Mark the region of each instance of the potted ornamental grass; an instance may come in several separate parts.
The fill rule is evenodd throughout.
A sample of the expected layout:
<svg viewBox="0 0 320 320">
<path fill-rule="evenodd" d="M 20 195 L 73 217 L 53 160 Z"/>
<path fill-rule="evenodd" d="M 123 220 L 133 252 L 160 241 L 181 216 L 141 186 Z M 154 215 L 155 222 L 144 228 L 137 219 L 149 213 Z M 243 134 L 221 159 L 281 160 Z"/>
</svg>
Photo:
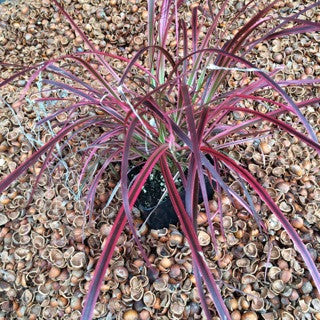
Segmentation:
<svg viewBox="0 0 320 320">
<path fill-rule="evenodd" d="M 118 240 L 127 224 L 150 271 L 156 276 L 157 271 L 149 261 L 140 239 L 140 234 L 133 219 L 132 210 L 136 206 L 144 212 L 144 219 L 154 228 L 166 226 L 172 223 L 178 223 L 191 249 L 193 268 L 202 308 L 208 320 L 212 317 L 207 304 L 205 289 L 212 300 L 221 319 L 232 319 L 216 281 L 206 262 L 197 234 L 198 203 L 202 203 L 213 242 L 216 246 L 213 216 L 222 216 L 221 206 L 217 212 L 211 212 L 209 201 L 215 193 L 220 198 L 223 193 L 234 203 L 243 208 L 258 225 L 260 232 L 268 236 L 263 220 L 253 203 L 251 193 L 255 193 L 278 219 L 304 261 L 316 288 L 320 291 L 320 278 L 319 269 L 296 230 L 263 186 L 244 165 L 229 155 L 228 148 L 258 140 L 277 131 L 285 132 L 295 137 L 319 154 L 320 146 L 316 133 L 304 116 L 303 107 L 320 103 L 318 96 L 296 103 L 285 90 L 286 86 L 296 85 L 303 86 L 316 84 L 319 79 L 283 80 L 277 83 L 275 76 L 278 70 L 269 71 L 246 59 L 251 51 L 259 44 L 290 35 L 319 31 L 320 24 L 299 18 L 301 14 L 316 7 L 319 3 L 314 3 L 289 16 L 284 17 L 270 13 L 277 1 L 273 2 L 253 15 L 228 38 L 220 26 L 221 18 L 228 5 L 228 1 L 224 1 L 219 10 L 213 10 L 210 0 L 206 5 L 193 6 L 189 23 L 181 19 L 179 13 L 185 2 L 165 0 L 158 2 L 148 0 L 147 45 L 143 47 L 130 59 L 97 50 L 91 42 L 57 0 L 53 0 L 53 4 L 68 21 L 87 46 L 87 50 L 51 59 L 35 65 L 26 66 L 1 83 L 0 88 L 11 83 L 23 75 L 30 74 L 27 82 L 20 96 L 20 102 L 24 99 L 33 83 L 41 76 L 51 95 L 38 99 L 38 102 L 65 101 L 65 106 L 39 121 L 38 125 L 51 121 L 63 113 L 67 113 L 66 121 L 59 122 L 59 131 L 31 156 L 0 182 L 0 193 L 39 160 L 43 158 L 43 163 L 34 185 L 35 189 L 41 176 L 55 158 L 56 146 L 59 141 L 61 152 L 74 137 L 94 128 L 101 127 L 101 135 L 89 143 L 83 154 L 82 170 L 79 179 L 79 186 L 87 190 L 85 214 L 92 216 L 97 186 L 104 173 L 115 164 L 120 164 L 120 187 L 122 198 L 122 206 L 115 218 L 111 232 L 106 240 L 92 278 L 82 313 L 82 319 L 91 319 L 104 277 Z M 88 80 L 70 70 L 62 62 L 71 60 L 84 70 Z M 294 116 L 304 128 L 302 133 L 282 119 L 284 114 Z M 235 191 L 227 182 L 230 174 L 241 182 L 242 192 Z M 250 1 L 230 20 L 230 25 L 254 6 Z M 229 79 L 236 74 L 242 80 L 241 85 L 235 88 L 229 86 Z M 200 32 L 202 25 L 200 14 L 210 22 L 205 35 Z M 88 105 L 93 112 L 89 116 L 80 117 L 78 111 Z M 126 67 L 120 71 L 112 67 L 114 61 L 118 61 Z M 266 98 L 260 93 L 267 89 L 274 94 Z M 60 90 L 67 93 L 67 97 L 59 97 L 54 93 Z M 260 105 L 269 107 L 261 111 Z M 92 162 L 97 164 L 92 171 Z M 235 116 L 243 115 L 240 119 Z"/>
</svg>

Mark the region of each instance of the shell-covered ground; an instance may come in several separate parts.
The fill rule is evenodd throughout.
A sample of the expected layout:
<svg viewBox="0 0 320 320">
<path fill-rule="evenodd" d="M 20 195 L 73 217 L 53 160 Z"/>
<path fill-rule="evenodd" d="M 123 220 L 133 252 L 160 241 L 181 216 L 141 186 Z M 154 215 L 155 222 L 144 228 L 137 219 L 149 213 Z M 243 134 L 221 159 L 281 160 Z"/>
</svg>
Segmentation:
<svg viewBox="0 0 320 320">
<path fill-rule="evenodd" d="M 105 204 L 115 187 L 119 178 L 118 168 L 105 174 L 99 185 L 95 205 L 96 215 L 93 223 L 84 224 L 84 199 L 78 196 L 77 179 L 81 170 L 81 155 L 74 152 L 78 148 L 85 148 L 89 139 L 100 133 L 98 128 L 75 137 L 65 151 L 57 154 L 57 161 L 43 176 L 35 193 L 34 200 L 27 210 L 23 210 L 35 178 L 34 174 L 39 172 L 43 158 L 0 196 L 0 319 L 80 319 L 83 301 L 104 241 L 110 230 L 121 201 L 121 195 L 117 194 L 111 206 L 105 209 Z M 234 320 L 265 319 L 320 319 L 320 297 L 301 258 L 277 220 L 267 209 L 261 199 L 253 194 L 252 198 L 269 231 L 269 237 L 262 235 L 254 221 L 238 204 L 234 206 L 226 196 L 222 198 L 224 220 L 214 219 L 219 251 L 215 253 L 204 214 L 199 215 L 199 239 L 210 267 L 219 285 Z M 179 227 L 171 226 L 168 230 L 143 230 L 141 238 L 150 260 L 159 271 L 159 278 L 151 277 L 128 229 L 121 237 L 106 275 L 95 313 L 95 319 L 204 319 L 192 270 L 190 249 Z M 276 201 L 296 229 L 320 268 L 320 161 L 315 152 L 287 134 L 275 130 L 271 136 L 229 148 L 229 154 L 249 168 Z M 22 65 L 27 65 L 85 49 L 83 42 L 49 0 L 8 0 L 0 4 L 0 60 L 9 64 L 0 68 L 0 81 L 7 78 Z M 54 110 L 57 106 L 34 103 L 34 98 L 46 97 L 45 87 L 40 78 L 33 85 L 27 98 L 21 105 L 15 105 L 26 78 L 22 78 L 0 90 L 0 179 L 11 172 L 56 132 L 55 121 L 65 121 L 65 114 L 41 127 L 35 127 L 36 122 Z M 147 1 L 85 0 L 62 0 L 66 10 L 100 50 L 130 58 L 146 43 Z M 275 79 L 320 78 L 320 33 L 310 33 L 266 42 L 255 48 L 248 58 L 256 65 L 267 70 L 282 68 Z M 231 27 L 227 22 L 243 5 L 244 1 L 231 1 L 221 20 L 220 29 L 228 28 L 227 39 L 248 17 L 242 14 Z M 296 102 L 320 94 L 319 86 L 293 86 L 286 89 Z M 273 11 L 287 16 L 313 1 L 278 1 Z M 318 105 L 301 109 L 320 137 L 320 114 Z M 320 22 L 320 7 L 305 12 L 301 18 Z M 197 2 L 186 1 L 181 13 L 189 26 L 191 9 Z M 303 130 L 295 117 L 282 116 L 297 129 Z M 232 87 L 242 83 L 236 72 L 227 84 Z M 234 190 L 239 190 L 240 186 L 235 177 L 229 176 Z M 70 70 L 81 73 L 77 65 L 66 61 Z M 210 23 L 205 21 L 199 36 L 205 32 Z M 216 197 L 210 204 L 213 211 L 217 209 Z M 267 1 L 257 1 L 256 11 Z M 226 239 L 220 233 L 221 223 L 225 229 Z M 215 315 L 213 304 L 208 297 L 209 307 Z M 136 223 L 140 223 L 139 212 L 135 211 Z M 83 115 L 91 113 L 89 108 L 83 108 Z M 234 116 L 241 120 L 244 115 L 237 112 Z M 222 1 L 214 1 L 213 8 L 219 6 Z M 115 64 L 115 69 L 122 70 L 124 66 Z"/>
</svg>

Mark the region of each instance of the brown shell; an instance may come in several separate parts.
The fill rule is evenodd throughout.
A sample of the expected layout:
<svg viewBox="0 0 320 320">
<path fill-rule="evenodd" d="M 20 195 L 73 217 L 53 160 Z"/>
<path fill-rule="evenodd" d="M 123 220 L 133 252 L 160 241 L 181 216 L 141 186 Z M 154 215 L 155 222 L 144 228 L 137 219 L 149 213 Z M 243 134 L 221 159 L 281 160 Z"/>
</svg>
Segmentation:
<svg viewBox="0 0 320 320">
<path fill-rule="evenodd" d="M 59 249 L 54 248 L 49 251 L 49 259 L 51 263 L 59 268 L 62 268 L 66 266 L 66 261 L 63 254 Z"/>
<path fill-rule="evenodd" d="M 146 306 L 152 308 L 154 305 L 156 301 L 156 297 L 154 293 L 151 291 L 146 291 L 143 296 L 143 301 Z"/>
<path fill-rule="evenodd" d="M 280 279 L 278 280 L 273 281 L 271 285 L 272 291 L 276 294 L 280 294 L 285 289 L 285 285 L 283 281 Z"/>
<path fill-rule="evenodd" d="M 158 278 L 154 281 L 152 285 L 156 291 L 166 291 L 168 286 L 168 282 L 163 278 L 159 277 L 161 278 Z"/>
<path fill-rule="evenodd" d="M 251 243 L 247 244 L 244 248 L 244 252 L 249 258 L 253 258 L 257 257 L 258 253 L 258 251 L 257 247 L 255 243 Z"/>
</svg>

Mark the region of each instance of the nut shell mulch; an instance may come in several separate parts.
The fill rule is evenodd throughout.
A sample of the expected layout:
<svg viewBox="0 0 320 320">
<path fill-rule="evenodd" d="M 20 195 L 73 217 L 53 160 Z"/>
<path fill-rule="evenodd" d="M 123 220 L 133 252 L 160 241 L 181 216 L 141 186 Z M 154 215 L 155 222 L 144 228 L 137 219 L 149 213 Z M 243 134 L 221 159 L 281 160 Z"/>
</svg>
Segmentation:
<svg viewBox="0 0 320 320">
<path fill-rule="evenodd" d="M 119 167 L 105 174 L 99 184 L 95 205 L 96 214 L 93 222 L 87 223 L 84 217 L 84 198 L 78 198 L 77 179 L 81 170 L 81 155 L 72 152 L 71 158 L 61 154 L 56 162 L 42 177 L 30 206 L 25 210 L 26 201 L 42 163 L 38 163 L 0 196 L 0 320 L 15 319 L 56 319 L 73 320 L 80 319 L 83 303 L 95 265 L 121 203 L 121 193 L 117 193 L 112 205 L 106 208 L 105 204 L 119 180 Z M 200 207 L 198 236 L 208 264 L 220 287 L 233 320 L 320 319 L 320 297 L 301 258 L 275 216 L 271 214 L 259 197 L 252 193 L 252 198 L 256 209 L 261 215 L 269 233 L 268 237 L 261 233 L 255 222 L 238 203 L 232 204 L 226 195 L 222 196 L 223 220 L 216 215 L 213 220 L 216 232 L 217 251 L 210 236 L 204 208 Z M 127 228 L 120 238 L 104 281 L 94 315 L 95 319 L 189 319 L 204 319 L 192 269 L 190 249 L 179 226 L 154 230 L 144 226 L 140 229 L 142 242 L 151 262 L 159 272 L 157 277 L 150 274 Z M 265 187 L 295 228 L 320 268 L 320 162 L 317 154 L 294 138 L 281 132 L 276 132 L 262 140 L 245 143 L 229 150 L 229 155 L 247 167 Z M 0 80 L 6 79 L 16 70 L 17 65 L 26 65 L 85 49 L 82 41 L 48 0 L 0 1 L 0 60 L 9 64 L 0 68 Z M 145 37 L 147 1 L 63 0 L 66 9 L 99 49 L 129 58 L 147 42 Z M 28 78 L 22 78 L 0 90 L 0 179 L 11 172 L 36 149 L 55 133 L 54 120 L 51 126 L 34 128 L 37 119 L 51 113 L 32 102 L 42 88 L 39 80 L 31 89 L 31 93 L 22 105 L 14 106 Z M 312 33 L 266 42 L 252 51 L 248 59 L 260 67 L 276 68 L 284 66 L 275 78 L 285 77 L 291 79 L 320 78 L 320 33 Z M 312 87 L 288 87 L 288 91 L 295 101 L 300 101 L 309 95 L 320 96 L 319 85 Z M 319 105 L 302 109 L 304 114 L 320 136 Z M 275 9 L 285 15 L 312 1 L 279 1 Z M 86 139 L 97 133 L 88 131 L 76 138 L 68 148 L 72 151 L 86 146 Z M 238 8 L 238 1 L 231 1 L 223 19 L 222 28 Z M 307 19 L 320 22 L 320 8 L 315 8 L 305 13 Z M 241 80 L 236 73 L 229 81 L 229 86 L 238 86 Z M 230 176 L 230 183 L 236 191 L 241 187 L 236 177 Z M 140 211 L 134 210 L 135 221 L 138 227 L 142 225 Z M 209 204 L 214 213 L 219 206 L 215 195 Z M 208 304 L 214 319 L 219 319 L 212 303 L 208 297 Z M 293 117 L 285 120 L 296 128 L 301 129 L 297 120 Z M 190 17 L 190 5 L 185 5 L 186 22 Z M 246 17 L 240 16 L 237 23 L 242 24 Z M 238 112 L 235 116 L 241 119 L 244 115 Z M 220 231 L 223 226 L 225 235 Z"/>
</svg>

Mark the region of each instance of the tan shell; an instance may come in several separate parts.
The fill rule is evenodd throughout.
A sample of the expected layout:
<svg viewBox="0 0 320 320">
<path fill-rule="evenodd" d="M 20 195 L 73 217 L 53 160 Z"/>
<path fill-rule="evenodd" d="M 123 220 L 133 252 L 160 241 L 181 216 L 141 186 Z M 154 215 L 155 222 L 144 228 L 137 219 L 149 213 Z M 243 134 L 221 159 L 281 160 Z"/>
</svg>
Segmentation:
<svg viewBox="0 0 320 320">
<path fill-rule="evenodd" d="M 77 270 L 83 268 L 83 267 L 86 263 L 86 256 L 84 252 L 78 252 L 74 254 L 73 255 L 70 259 L 69 264 L 69 265 L 72 270 Z"/>
<path fill-rule="evenodd" d="M 237 266 L 242 268 L 246 267 L 250 264 L 250 260 L 247 258 L 242 258 L 237 260 L 236 259 L 236 264 Z"/>
<path fill-rule="evenodd" d="M 273 246 L 270 253 L 270 260 L 277 260 L 279 259 L 281 254 L 280 253 L 280 248 L 277 246 Z"/>
<path fill-rule="evenodd" d="M 131 289 L 131 293 L 130 294 L 131 298 L 135 301 L 138 301 L 142 299 L 143 298 L 144 290 L 141 286 L 140 288 Z"/>
<path fill-rule="evenodd" d="M 162 311 L 161 314 L 165 314 L 167 312 L 167 308 L 168 308 L 171 302 L 171 295 L 169 291 L 164 291 L 166 292 L 160 292 L 158 296 L 158 294 L 156 294 L 156 301 L 153 308 L 157 310 L 161 309 L 162 307 Z"/>
<path fill-rule="evenodd" d="M 191 300 L 191 301 L 199 303 L 200 301 L 200 297 L 198 292 L 198 288 L 196 287 L 195 287 L 191 290 L 190 295 L 191 296 L 189 296 Z"/>
<path fill-rule="evenodd" d="M 258 253 L 257 247 L 255 243 L 251 243 L 247 244 L 244 248 L 244 252 L 249 258 L 253 258 L 257 257 Z"/>
<path fill-rule="evenodd" d="M 12 211 L 8 211 L 6 214 L 6 215 L 10 220 L 14 220 L 18 218 L 20 216 L 21 210 L 14 210 Z"/>
<path fill-rule="evenodd" d="M 291 287 L 287 286 L 281 294 L 283 296 L 288 298 L 292 295 L 293 291 L 293 289 Z"/>
<path fill-rule="evenodd" d="M 49 259 L 51 263 L 59 268 L 62 268 L 66 266 L 66 261 L 62 252 L 58 249 L 54 249 L 56 248 L 52 249 L 51 249 L 49 253 Z"/>
<path fill-rule="evenodd" d="M 275 280 L 274 282 L 273 280 L 271 287 L 273 292 L 277 293 L 275 294 L 279 294 L 284 291 L 285 286 L 284 282 L 281 280 Z"/>
<path fill-rule="evenodd" d="M 226 235 L 228 245 L 231 246 L 232 246 L 236 245 L 240 240 L 232 233 L 230 233 Z"/>
<path fill-rule="evenodd" d="M 256 312 L 252 311 L 248 311 L 244 313 L 243 314 L 241 318 L 241 320 L 258 320 L 258 316 L 257 316 Z"/>
<path fill-rule="evenodd" d="M 107 307 L 105 303 L 97 302 L 94 308 L 94 309 L 93 317 L 96 318 L 101 318 L 105 316 L 107 312 Z"/>
<path fill-rule="evenodd" d="M 130 287 L 134 289 L 142 287 L 146 287 L 149 283 L 149 279 L 148 277 L 143 275 L 138 275 L 140 276 L 135 276 L 130 279 Z"/>
<path fill-rule="evenodd" d="M 254 283 L 258 280 L 257 279 L 254 275 L 250 274 L 244 274 L 241 278 L 241 283 L 243 284 L 247 284 Z"/>
<path fill-rule="evenodd" d="M 298 165 L 294 165 L 290 166 L 290 169 L 289 169 L 291 173 L 299 177 L 302 177 L 304 174 L 304 170 Z"/>
<path fill-rule="evenodd" d="M 290 184 L 288 182 L 282 181 L 276 184 L 276 189 L 280 191 L 281 193 L 285 194 L 289 192 L 290 188 Z"/>
<path fill-rule="evenodd" d="M 54 279 L 58 277 L 61 273 L 61 269 L 57 268 L 56 266 L 52 266 L 49 271 L 48 276 L 50 279 Z"/>
<path fill-rule="evenodd" d="M 0 214 L 0 226 L 5 225 L 9 220 L 5 214 Z"/>
<path fill-rule="evenodd" d="M 169 245 L 172 246 L 179 246 L 183 244 L 184 237 L 183 236 L 179 231 L 175 230 L 173 230 L 170 235 L 169 238 Z"/>
<path fill-rule="evenodd" d="M 270 280 L 274 280 L 276 279 L 279 274 L 280 276 L 281 269 L 279 267 L 273 266 L 272 266 L 268 272 L 268 276 Z"/>
<path fill-rule="evenodd" d="M 280 234 L 280 239 L 281 243 L 283 243 L 285 245 L 290 245 L 292 244 L 292 240 L 290 238 L 288 234 L 285 230 L 282 230 Z"/>
<path fill-rule="evenodd" d="M 268 313 L 261 314 L 262 318 L 265 320 L 275 320 L 274 314 L 270 312 Z"/>
<path fill-rule="evenodd" d="M 46 279 L 46 278 L 45 274 L 41 273 L 37 274 L 33 279 L 33 282 L 38 286 L 39 286 L 45 283 Z"/>
<path fill-rule="evenodd" d="M 14 256 L 16 260 L 22 260 L 24 259 L 29 260 L 32 255 L 32 254 L 29 248 L 27 246 L 26 248 L 22 247 L 18 247 L 14 252 Z"/>
<path fill-rule="evenodd" d="M 265 305 L 264 300 L 264 299 L 257 297 L 256 299 L 255 297 L 251 303 L 251 308 L 255 311 L 259 311 L 263 310 Z"/>
<path fill-rule="evenodd" d="M 9 270 L 7 271 L 1 270 L 1 272 L 2 280 L 3 280 L 10 283 L 15 281 L 16 277 L 16 275 L 14 271 Z"/>
<path fill-rule="evenodd" d="M 181 290 L 185 292 L 189 292 L 192 286 L 193 285 L 191 280 L 189 279 L 191 278 L 186 278 L 181 287 Z"/>
<path fill-rule="evenodd" d="M 181 304 L 178 302 L 172 302 L 170 305 L 170 310 L 174 317 L 178 318 L 179 320 L 182 315 L 185 309 L 185 306 Z"/>
<path fill-rule="evenodd" d="M 281 225 L 280 221 L 275 217 L 277 216 L 272 215 L 267 221 L 268 229 L 271 231 L 277 231 L 281 229 Z"/>
<path fill-rule="evenodd" d="M 295 256 L 296 258 L 296 253 L 294 249 L 292 248 L 287 248 L 282 250 L 281 251 L 281 255 L 283 258 L 285 260 L 289 262 L 293 260 L 294 260 Z"/>
<path fill-rule="evenodd" d="M 316 298 L 314 298 L 313 300 L 312 298 L 311 304 L 311 308 L 316 311 L 319 312 L 320 308 L 320 299 Z"/>
<path fill-rule="evenodd" d="M 43 295 L 45 296 L 49 294 L 51 289 L 52 289 L 52 287 L 51 283 L 46 282 L 38 286 L 38 292 Z"/>
<path fill-rule="evenodd" d="M 123 320 L 139 320 L 139 315 L 137 311 L 136 310 L 130 309 L 131 310 L 127 310 L 123 315 Z"/>
<path fill-rule="evenodd" d="M 168 282 L 163 278 L 158 278 L 152 283 L 154 284 L 152 284 L 155 290 L 158 291 L 165 291 L 167 290 Z"/>
<path fill-rule="evenodd" d="M 31 229 L 31 225 L 29 224 L 24 224 L 26 225 L 21 225 L 19 228 L 19 233 L 21 236 L 29 234 L 29 233 Z"/>
<path fill-rule="evenodd" d="M 198 233 L 198 237 L 200 245 L 201 246 L 206 246 L 211 242 L 211 238 L 209 234 L 206 232 L 202 230 L 201 229 Z"/>
<path fill-rule="evenodd" d="M 156 301 L 156 297 L 154 293 L 150 291 L 146 291 L 148 292 L 145 292 L 143 296 L 143 300 L 144 304 L 148 307 L 153 307 Z"/>
<path fill-rule="evenodd" d="M 113 270 L 115 280 L 120 283 L 123 282 L 125 282 L 127 279 L 129 274 L 127 269 L 126 268 L 122 266 L 119 266 L 115 268 L 114 271 Z"/>
<path fill-rule="evenodd" d="M 284 167 L 276 167 L 272 170 L 272 174 L 278 177 L 282 176 L 285 172 L 285 171 Z"/>
<path fill-rule="evenodd" d="M 279 205 L 280 210 L 286 213 L 293 212 L 294 210 L 293 206 L 291 204 L 284 201 L 282 201 Z"/>
<path fill-rule="evenodd" d="M 294 316 L 286 311 L 282 311 L 281 314 L 281 320 L 294 320 Z"/>
<path fill-rule="evenodd" d="M 24 291 L 21 297 L 21 299 L 22 303 L 26 305 L 30 305 L 32 302 L 34 298 L 34 294 L 28 289 Z"/>
<path fill-rule="evenodd" d="M 222 222 L 223 220 L 222 224 L 223 222 L 223 228 L 226 229 L 230 229 L 233 225 L 233 221 L 232 217 L 228 216 L 224 216 Z"/>
<path fill-rule="evenodd" d="M 180 249 L 179 249 L 174 257 L 175 261 L 179 264 L 183 264 L 190 260 L 190 254 L 191 250 L 190 247 L 186 246 L 185 246 Z"/>
<path fill-rule="evenodd" d="M 298 302 L 302 312 L 305 313 L 309 312 L 310 308 L 309 304 L 308 304 L 302 299 L 301 298 Z"/>
<path fill-rule="evenodd" d="M 19 231 L 17 231 L 13 233 L 12 238 L 13 243 L 17 245 L 24 245 L 28 244 L 31 240 L 31 238 L 27 235 L 20 235 Z"/>
</svg>

